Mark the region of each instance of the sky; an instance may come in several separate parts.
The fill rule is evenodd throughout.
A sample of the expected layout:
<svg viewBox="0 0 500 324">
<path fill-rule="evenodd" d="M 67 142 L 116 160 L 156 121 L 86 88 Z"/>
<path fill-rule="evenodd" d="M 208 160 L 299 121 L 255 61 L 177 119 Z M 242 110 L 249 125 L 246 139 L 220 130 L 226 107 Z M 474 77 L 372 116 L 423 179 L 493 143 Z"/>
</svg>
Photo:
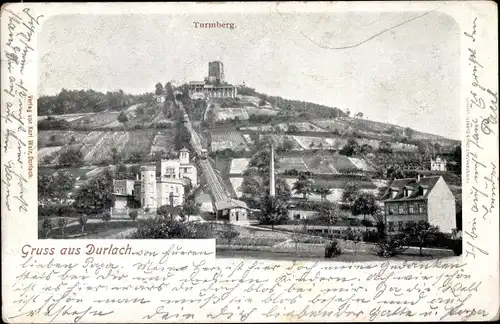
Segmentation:
<svg viewBox="0 0 500 324">
<path fill-rule="evenodd" d="M 283 14 L 273 13 L 182 15 L 79 15 L 55 16 L 45 21 L 39 36 L 39 95 L 55 95 L 63 88 L 70 90 L 89 89 L 106 92 L 121 89 L 129 93 L 153 92 L 156 83 L 172 81 L 182 83 L 193 80 L 203 80 L 208 73 L 208 61 L 219 60 L 223 62 L 226 80 L 234 85 L 244 83 L 262 93 L 326 105 L 363 113 L 367 119 L 388 122 L 455 139 L 460 139 L 460 58 L 459 27 L 451 17 L 433 12 L 411 21 L 350 49 L 330 49 L 359 43 L 384 30 L 421 15 L 417 12 L 298 13 Z M 194 27 L 194 22 L 216 22 L 235 22 L 235 29 L 203 29 Z"/>
</svg>

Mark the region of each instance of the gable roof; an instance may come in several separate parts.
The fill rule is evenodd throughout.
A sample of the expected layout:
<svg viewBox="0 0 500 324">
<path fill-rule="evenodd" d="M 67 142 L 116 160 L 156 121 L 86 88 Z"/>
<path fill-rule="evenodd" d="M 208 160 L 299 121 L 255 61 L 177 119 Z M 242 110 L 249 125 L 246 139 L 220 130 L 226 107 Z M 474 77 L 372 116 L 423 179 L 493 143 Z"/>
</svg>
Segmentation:
<svg viewBox="0 0 500 324">
<path fill-rule="evenodd" d="M 243 208 L 248 209 L 248 207 L 245 202 L 239 200 L 231 199 L 227 199 L 225 200 L 220 200 L 215 202 L 215 206 L 217 210 L 231 209 L 234 208 Z"/>
<path fill-rule="evenodd" d="M 426 199 L 440 178 L 443 178 L 440 176 L 432 176 L 428 177 L 422 177 L 419 182 L 417 178 L 395 179 L 384 193 L 381 199 L 383 201 L 404 201 L 421 200 Z M 404 193 L 405 189 L 411 190 L 411 194 L 409 196 L 405 196 Z M 396 194 L 393 199 L 391 192 L 396 191 Z M 425 195 L 423 189 L 427 189 Z"/>
</svg>

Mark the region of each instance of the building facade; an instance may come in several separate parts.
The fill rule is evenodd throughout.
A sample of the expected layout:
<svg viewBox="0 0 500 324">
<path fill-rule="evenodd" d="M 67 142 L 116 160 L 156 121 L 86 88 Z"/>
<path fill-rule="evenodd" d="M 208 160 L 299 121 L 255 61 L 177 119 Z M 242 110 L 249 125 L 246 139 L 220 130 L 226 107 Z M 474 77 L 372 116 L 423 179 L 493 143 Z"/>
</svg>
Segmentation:
<svg viewBox="0 0 500 324">
<path fill-rule="evenodd" d="M 225 81 L 223 63 L 219 61 L 215 61 L 213 62 L 209 62 L 208 75 L 203 81 L 190 81 L 188 84 L 189 93 L 192 98 L 194 97 L 199 98 L 201 94 L 205 98 L 235 98 L 237 95 L 237 88 L 230 84 Z"/>
<path fill-rule="evenodd" d="M 431 165 L 430 169 L 433 171 L 447 171 L 447 161 L 439 156 L 437 156 L 435 160 L 431 158 Z"/>
<path fill-rule="evenodd" d="M 188 149 L 182 149 L 179 155 L 179 159 L 160 160 L 160 165 L 159 176 L 157 176 L 157 169 L 156 165 L 146 165 L 141 167 L 140 173 L 135 180 L 128 179 L 124 180 L 114 180 L 114 213 L 120 213 L 127 212 L 131 205 L 145 209 L 154 210 L 163 205 L 179 206 L 183 204 L 185 196 L 185 186 L 189 184 L 194 189 L 198 184 L 197 168 L 190 161 L 190 155 Z"/>
<path fill-rule="evenodd" d="M 425 221 L 438 227 L 441 232 L 446 233 L 451 233 L 456 226 L 455 198 L 449 187 L 441 176 L 433 176 L 429 177 L 402 179 L 394 179 L 393 181 L 382 197 L 384 205 L 386 229 L 389 235 L 402 231 L 409 224 L 421 221 Z"/>
</svg>

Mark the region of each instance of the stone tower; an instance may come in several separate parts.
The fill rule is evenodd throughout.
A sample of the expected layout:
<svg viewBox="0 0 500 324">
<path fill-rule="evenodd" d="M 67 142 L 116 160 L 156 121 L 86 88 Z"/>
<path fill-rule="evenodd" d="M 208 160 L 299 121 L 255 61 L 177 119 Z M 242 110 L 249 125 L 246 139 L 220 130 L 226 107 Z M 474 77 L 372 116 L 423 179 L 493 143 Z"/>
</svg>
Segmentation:
<svg viewBox="0 0 500 324">
<path fill-rule="evenodd" d="M 155 209 L 157 208 L 156 200 L 157 200 L 156 173 L 156 166 L 152 165 L 141 166 L 141 204 L 142 208 L 146 208 Z"/>
</svg>

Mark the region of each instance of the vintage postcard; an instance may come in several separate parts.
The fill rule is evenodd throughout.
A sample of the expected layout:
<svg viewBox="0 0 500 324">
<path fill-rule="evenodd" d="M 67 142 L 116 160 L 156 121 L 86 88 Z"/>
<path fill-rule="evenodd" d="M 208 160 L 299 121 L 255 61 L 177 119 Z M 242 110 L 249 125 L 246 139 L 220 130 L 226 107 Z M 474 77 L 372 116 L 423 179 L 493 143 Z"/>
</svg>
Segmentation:
<svg viewBox="0 0 500 324">
<path fill-rule="evenodd" d="M 1 6 L 2 302 L 2 320 L 9 323 L 287 322 L 490 321 L 499 319 L 498 118 L 498 20 L 496 3 L 487 1 L 409 2 L 165 3 L 16 3 Z"/>
</svg>

